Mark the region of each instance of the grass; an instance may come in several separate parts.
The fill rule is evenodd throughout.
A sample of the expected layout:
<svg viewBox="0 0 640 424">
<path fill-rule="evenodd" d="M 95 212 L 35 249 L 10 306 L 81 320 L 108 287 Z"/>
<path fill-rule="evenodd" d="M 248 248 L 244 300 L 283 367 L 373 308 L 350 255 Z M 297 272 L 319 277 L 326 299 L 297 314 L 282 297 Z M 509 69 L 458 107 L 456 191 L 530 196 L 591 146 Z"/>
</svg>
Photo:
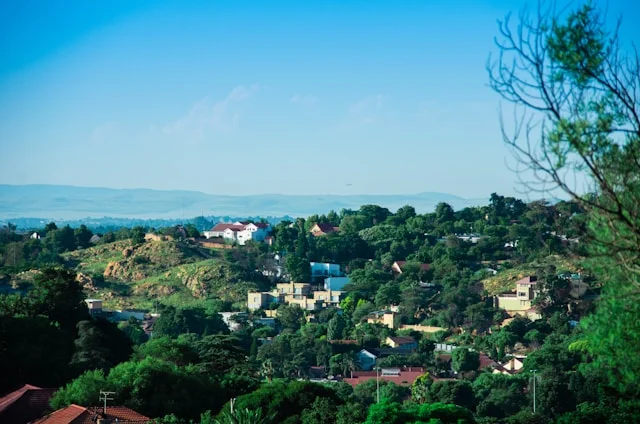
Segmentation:
<svg viewBox="0 0 640 424">
<path fill-rule="evenodd" d="M 222 251 L 176 241 L 150 241 L 132 247 L 130 241 L 125 240 L 67 253 L 63 255 L 68 267 L 93 279 L 93 289 L 87 289 L 87 296 L 103 299 L 106 308 L 153 310 L 157 303 L 175 306 L 210 306 L 213 298 L 234 303 L 238 308 L 244 307 L 247 291 L 258 289 L 255 283 L 240 281 L 224 259 Z"/>
<path fill-rule="evenodd" d="M 496 295 L 501 293 L 512 292 L 515 288 L 515 282 L 523 278 L 531 275 L 535 275 L 540 268 L 545 268 L 552 265 L 555 266 L 558 272 L 567 271 L 576 272 L 580 269 L 578 261 L 560 257 L 556 255 L 552 255 L 544 258 L 542 260 L 530 262 L 525 265 L 520 265 L 510 269 L 501 270 L 496 275 L 484 279 L 482 282 L 489 295 Z"/>
</svg>

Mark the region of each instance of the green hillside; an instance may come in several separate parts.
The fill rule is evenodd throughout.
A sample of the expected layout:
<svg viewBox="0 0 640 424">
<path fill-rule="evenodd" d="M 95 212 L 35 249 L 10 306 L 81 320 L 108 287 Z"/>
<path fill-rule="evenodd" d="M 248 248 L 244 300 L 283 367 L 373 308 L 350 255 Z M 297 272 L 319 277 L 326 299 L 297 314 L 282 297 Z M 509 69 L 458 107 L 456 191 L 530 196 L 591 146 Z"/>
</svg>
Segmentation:
<svg viewBox="0 0 640 424">
<path fill-rule="evenodd" d="M 233 304 L 237 308 L 242 308 L 245 301 L 247 291 L 258 289 L 262 280 L 257 273 L 242 269 L 226 261 L 218 251 L 179 241 L 149 241 L 133 247 L 127 239 L 125 240 L 67 253 L 63 256 L 68 266 L 76 271 L 78 280 L 82 283 L 88 296 L 103 299 L 106 307 L 122 309 L 129 308 L 150 310 L 159 304 L 177 305 L 204 305 L 208 299 L 216 299 Z"/>
<path fill-rule="evenodd" d="M 489 295 L 495 295 L 508 292 L 513 291 L 515 287 L 515 282 L 525 277 L 537 274 L 538 270 L 547 268 L 553 266 L 559 272 L 580 272 L 581 268 L 578 259 L 571 259 L 556 255 L 552 255 L 539 260 L 532 261 L 522 265 L 519 265 L 513 268 L 500 270 L 496 275 L 486 278 L 482 282 Z"/>
</svg>

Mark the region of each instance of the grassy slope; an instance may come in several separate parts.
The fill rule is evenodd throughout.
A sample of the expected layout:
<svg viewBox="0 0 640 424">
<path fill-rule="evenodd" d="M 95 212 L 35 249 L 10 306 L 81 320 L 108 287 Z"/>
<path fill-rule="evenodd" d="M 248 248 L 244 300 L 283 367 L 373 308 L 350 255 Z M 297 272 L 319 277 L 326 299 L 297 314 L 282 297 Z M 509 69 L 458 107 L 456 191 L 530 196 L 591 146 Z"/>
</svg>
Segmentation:
<svg viewBox="0 0 640 424">
<path fill-rule="evenodd" d="M 512 292 L 515 288 L 515 282 L 522 278 L 536 274 L 536 270 L 540 268 L 544 268 L 551 265 L 555 266 L 558 272 L 566 271 L 579 272 L 580 268 L 578 261 L 560 257 L 555 256 L 549 256 L 540 261 L 527 263 L 526 265 L 520 265 L 510 269 L 501 270 L 495 275 L 482 280 L 482 282 L 489 295 L 496 295 L 501 293 Z"/>
<path fill-rule="evenodd" d="M 120 241 L 64 254 L 67 264 L 78 272 L 93 278 L 92 289 L 87 290 L 87 296 L 105 299 L 105 306 L 115 308 L 131 308 L 152 310 L 156 302 L 177 306 L 196 305 L 202 306 L 209 296 L 239 303 L 246 300 L 246 290 L 256 289 L 256 285 L 252 283 L 234 281 L 229 271 L 229 266 L 216 251 L 174 241 L 153 241 L 131 248 L 130 241 Z M 98 277 L 103 276 L 104 282 Z"/>
</svg>

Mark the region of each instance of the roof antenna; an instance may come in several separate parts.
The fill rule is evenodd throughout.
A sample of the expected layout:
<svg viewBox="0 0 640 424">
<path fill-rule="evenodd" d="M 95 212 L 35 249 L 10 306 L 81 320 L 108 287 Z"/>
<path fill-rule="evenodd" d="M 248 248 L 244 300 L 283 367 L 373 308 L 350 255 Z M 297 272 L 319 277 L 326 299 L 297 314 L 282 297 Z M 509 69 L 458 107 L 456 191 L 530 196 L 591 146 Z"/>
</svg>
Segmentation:
<svg viewBox="0 0 640 424">
<path fill-rule="evenodd" d="M 116 392 L 104 391 L 100 390 L 100 400 L 103 401 L 103 413 L 106 417 L 107 411 L 107 401 L 115 400 L 114 399 L 114 398 L 110 396 L 116 394 Z"/>
</svg>

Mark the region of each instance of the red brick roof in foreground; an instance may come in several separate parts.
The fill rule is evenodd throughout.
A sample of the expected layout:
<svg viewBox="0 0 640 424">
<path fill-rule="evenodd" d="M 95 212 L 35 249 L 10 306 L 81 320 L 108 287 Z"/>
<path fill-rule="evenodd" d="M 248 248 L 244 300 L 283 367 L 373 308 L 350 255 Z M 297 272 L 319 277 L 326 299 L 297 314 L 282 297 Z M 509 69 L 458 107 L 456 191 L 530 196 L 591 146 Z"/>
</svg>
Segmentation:
<svg viewBox="0 0 640 424">
<path fill-rule="evenodd" d="M 34 424 L 95 424 L 99 418 L 105 418 L 113 421 L 117 420 L 118 424 L 130 424 L 149 423 L 151 419 L 128 408 L 120 406 L 107 406 L 105 415 L 102 407 L 84 407 L 73 404 L 65 408 L 60 409 L 46 416 L 34 421 Z"/>
<path fill-rule="evenodd" d="M 7 424 L 20 423 L 20 424 L 29 422 L 41 416 L 49 410 L 49 402 L 56 389 L 50 388 L 42 388 L 28 384 L 15 391 L 8 394 L 0 399 L 0 422 Z"/>
<path fill-rule="evenodd" d="M 384 375 L 384 371 L 379 374 L 379 379 L 382 381 L 389 381 L 401 386 L 411 386 L 417 378 L 425 374 L 426 370 L 423 368 L 417 367 L 401 368 L 398 375 Z M 344 378 L 343 381 L 354 387 L 367 381 L 372 379 L 376 380 L 377 376 L 376 371 L 358 371 L 352 373 L 352 378 Z"/>
</svg>

